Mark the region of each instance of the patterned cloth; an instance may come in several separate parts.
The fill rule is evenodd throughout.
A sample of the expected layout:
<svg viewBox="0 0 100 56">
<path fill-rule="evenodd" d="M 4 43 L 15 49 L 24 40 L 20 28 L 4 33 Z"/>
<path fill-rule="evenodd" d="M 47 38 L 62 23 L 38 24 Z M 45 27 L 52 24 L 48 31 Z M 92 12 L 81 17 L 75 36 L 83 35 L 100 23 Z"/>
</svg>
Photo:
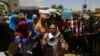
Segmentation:
<svg viewBox="0 0 100 56">
<path fill-rule="evenodd" d="M 10 19 L 9 28 L 13 30 L 14 32 L 16 29 L 16 25 L 18 24 L 17 19 L 18 19 L 18 15 L 14 14 L 9 17 Z"/>
<path fill-rule="evenodd" d="M 47 45 L 43 47 L 43 53 L 44 55 L 42 56 L 64 56 L 64 53 L 68 50 L 64 51 L 66 50 L 63 48 L 65 44 L 66 47 L 64 48 L 68 48 L 67 43 L 64 43 L 65 41 L 62 35 L 61 34 L 61 33 L 56 37 L 58 41 L 56 45 L 52 46 L 51 46 L 47 44 Z M 63 46 L 63 44 L 64 44 L 64 45 Z"/>
</svg>

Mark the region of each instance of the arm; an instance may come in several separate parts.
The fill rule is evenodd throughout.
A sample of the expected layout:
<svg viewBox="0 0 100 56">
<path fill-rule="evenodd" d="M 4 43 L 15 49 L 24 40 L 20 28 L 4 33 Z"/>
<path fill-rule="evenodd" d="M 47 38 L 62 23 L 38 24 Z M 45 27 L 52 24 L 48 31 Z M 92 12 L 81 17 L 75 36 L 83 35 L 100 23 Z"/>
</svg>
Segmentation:
<svg viewBox="0 0 100 56">
<path fill-rule="evenodd" d="M 68 45 L 65 40 L 62 34 L 60 34 L 60 39 L 59 37 L 62 49 L 67 50 L 68 50 Z"/>
</svg>

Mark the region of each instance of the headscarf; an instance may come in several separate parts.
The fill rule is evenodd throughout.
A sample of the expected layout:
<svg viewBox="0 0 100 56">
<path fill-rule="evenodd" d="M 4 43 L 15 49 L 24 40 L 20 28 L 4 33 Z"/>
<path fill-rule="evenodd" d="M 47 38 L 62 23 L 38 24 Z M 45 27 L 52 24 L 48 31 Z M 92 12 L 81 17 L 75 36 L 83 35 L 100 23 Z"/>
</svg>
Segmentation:
<svg viewBox="0 0 100 56">
<path fill-rule="evenodd" d="M 18 20 L 18 15 L 16 14 L 14 14 L 9 17 L 10 18 L 10 22 L 9 24 L 10 30 L 11 28 L 14 32 L 16 28 L 17 23 L 18 25 L 17 18 Z"/>
<path fill-rule="evenodd" d="M 31 19 L 27 19 L 27 23 L 30 25 L 31 24 L 33 24 L 33 20 Z"/>
<path fill-rule="evenodd" d="M 35 25 L 38 19 L 37 17 L 39 17 L 35 14 L 32 15 L 33 22 Z"/>
<path fill-rule="evenodd" d="M 16 32 L 18 32 L 18 35 L 22 38 L 27 38 L 28 36 L 28 26 L 26 21 L 23 21 L 19 22 L 19 23 L 16 29 Z"/>
<path fill-rule="evenodd" d="M 37 37 L 38 37 L 39 33 L 35 28 L 29 26 L 29 29 L 27 30 L 32 31 L 32 36 Z M 28 25 L 33 24 L 34 24 L 32 19 L 27 19 L 27 21 Z"/>
</svg>

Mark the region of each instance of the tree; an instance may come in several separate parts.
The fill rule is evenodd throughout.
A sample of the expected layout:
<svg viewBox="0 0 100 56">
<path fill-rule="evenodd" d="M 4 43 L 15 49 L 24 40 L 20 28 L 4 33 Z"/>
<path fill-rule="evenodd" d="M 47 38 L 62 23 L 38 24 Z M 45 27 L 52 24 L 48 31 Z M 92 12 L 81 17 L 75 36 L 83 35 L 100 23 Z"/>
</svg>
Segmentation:
<svg viewBox="0 0 100 56">
<path fill-rule="evenodd" d="M 63 5 L 60 4 L 57 8 L 59 9 L 63 9 Z"/>
<path fill-rule="evenodd" d="M 56 3 L 55 5 L 54 3 L 51 7 L 51 8 L 56 9 L 57 7 Z"/>
<path fill-rule="evenodd" d="M 57 10 L 60 12 L 62 12 L 63 8 L 63 4 L 62 6 L 61 4 L 57 6 Z"/>
</svg>

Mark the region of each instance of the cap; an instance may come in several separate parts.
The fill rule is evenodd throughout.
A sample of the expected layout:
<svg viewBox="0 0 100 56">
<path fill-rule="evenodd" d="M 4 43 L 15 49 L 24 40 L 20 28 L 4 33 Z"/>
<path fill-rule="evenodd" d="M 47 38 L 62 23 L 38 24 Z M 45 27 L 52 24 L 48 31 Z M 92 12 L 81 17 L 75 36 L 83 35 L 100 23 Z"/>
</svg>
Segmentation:
<svg viewBox="0 0 100 56">
<path fill-rule="evenodd" d="M 47 10 L 39 10 L 39 13 L 42 14 L 48 14 L 51 13 Z"/>
</svg>

